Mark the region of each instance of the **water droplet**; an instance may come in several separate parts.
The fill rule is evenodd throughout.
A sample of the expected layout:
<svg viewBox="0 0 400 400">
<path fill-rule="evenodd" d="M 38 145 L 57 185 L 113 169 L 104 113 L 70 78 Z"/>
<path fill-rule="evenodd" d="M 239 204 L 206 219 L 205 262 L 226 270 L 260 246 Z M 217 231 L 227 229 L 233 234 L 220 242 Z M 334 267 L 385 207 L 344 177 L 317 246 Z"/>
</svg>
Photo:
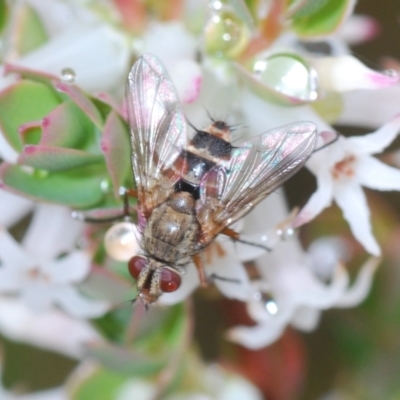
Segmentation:
<svg viewBox="0 0 400 400">
<path fill-rule="evenodd" d="M 76 73 L 75 72 L 72 68 L 63 68 L 61 72 L 61 78 L 63 82 L 70 84 L 74 83 L 76 77 Z"/>
<path fill-rule="evenodd" d="M 103 193 L 105 193 L 109 192 L 110 188 L 110 183 L 107 179 L 103 179 L 100 183 L 100 188 Z"/>
<path fill-rule="evenodd" d="M 210 54 L 221 57 L 228 57 L 233 58 L 239 55 L 245 48 L 249 42 L 250 36 L 249 30 L 245 23 L 239 18 L 225 5 L 224 5 L 219 1 L 215 1 L 211 3 L 212 12 L 205 28 L 205 50 Z"/>
<path fill-rule="evenodd" d="M 219 0 L 215 0 L 210 2 L 210 7 L 215 10 L 221 10 L 222 8 L 222 2 Z"/>
<path fill-rule="evenodd" d="M 263 83 L 275 92 L 282 94 L 291 98 L 295 101 L 302 102 L 307 102 L 316 100 L 318 96 L 318 78 L 316 72 L 302 59 L 295 55 L 282 53 L 273 55 L 265 59 L 256 61 L 253 66 L 253 74 Z"/>
<path fill-rule="evenodd" d="M 254 299 L 262 304 L 265 311 L 272 316 L 277 314 L 278 312 L 278 306 L 271 293 L 267 292 L 257 292 L 253 295 Z"/>
<path fill-rule="evenodd" d="M 139 244 L 139 235 L 136 227 L 133 223 L 127 222 L 121 222 L 112 226 L 107 232 L 105 236 L 104 241 L 105 247 L 108 255 L 114 259 L 118 261 L 127 261 L 135 255 L 137 255 L 140 249 Z"/>
<path fill-rule="evenodd" d="M 398 77 L 398 73 L 393 69 L 386 69 L 388 70 L 384 70 L 383 72 L 386 76 L 396 78 Z"/>
</svg>

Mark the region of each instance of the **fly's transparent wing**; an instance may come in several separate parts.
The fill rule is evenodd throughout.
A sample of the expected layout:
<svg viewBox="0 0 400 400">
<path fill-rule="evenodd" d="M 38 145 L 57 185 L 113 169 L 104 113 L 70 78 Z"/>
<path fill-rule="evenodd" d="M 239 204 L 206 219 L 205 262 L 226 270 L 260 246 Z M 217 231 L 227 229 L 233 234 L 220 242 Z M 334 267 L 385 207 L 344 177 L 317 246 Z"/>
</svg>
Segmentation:
<svg viewBox="0 0 400 400">
<path fill-rule="evenodd" d="M 132 166 L 138 193 L 138 205 L 143 215 L 147 217 L 158 204 L 162 203 L 173 189 L 173 185 L 180 178 L 180 171 L 173 165 L 186 143 L 186 122 L 174 87 L 165 69 L 158 58 L 151 54 L 144 54 L 133 66 L 129 74 L 126 93 L 131 136 L 132 158 Z"/>
<path fill-rule="evenodd" d="M 244 143 L 239 147 L 233 148 L 231 158 L 227 162 L 219 164 L 207 173 L 200 185 L 200 203 L 197 208 L 198 217 L 202 228 L 202 241 L 205 245 L 210 241 L 223 229 L 245 215 L 257 204 L 286 181 L 304 165 L 314 148 L 317 136 L 316 127 L 312 122 L 302 122 L 288 125 L 269 131 L 254 139 Z"/>
</svg>

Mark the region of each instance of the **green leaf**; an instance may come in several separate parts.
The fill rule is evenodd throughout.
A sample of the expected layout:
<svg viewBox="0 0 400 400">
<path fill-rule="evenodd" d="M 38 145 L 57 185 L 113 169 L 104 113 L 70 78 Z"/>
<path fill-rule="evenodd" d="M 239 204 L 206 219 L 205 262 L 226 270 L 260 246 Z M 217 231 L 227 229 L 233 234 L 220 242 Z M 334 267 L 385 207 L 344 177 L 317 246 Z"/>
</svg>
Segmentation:
<svg viewBox="0 0 400 400">
<path fill-rule="evenodd" d="M 7 140 L 14 149 L 19 152 L 22 150 L 22 141 L 18 133 L 19 127 L 31 121 L 39 121 L 58 105 L 59 101 L 54 92 L 44 85 L 36 82 L 22 80 L 0 92 L 0 127 Z"/>
<path fill-rule="evenodd" d="M 351 12 L 355 5 L 355 0 L 309 0 L 306 4 L 299 9 L 292 17 L 292 28 L 300 37 L 307 38 L 312 38 L 330 35 L 338 29 L 345 19 Z"/>
<path fill-rule="evenodd" d="M 71 398 L 74 400 L 89 400 L 93 399 L 110 400 L 115 400 L 119 389 L 126 381 L 126 377 L 116 374 L 111 371 L 100 369 L 98 369 L 90 374 L 84 374 L 74 382 L 73 378 L 71 383 L 72 389 Z"/>
<path fill-rule="evenodd" d="M 117 308 L 101 317 L 92 321 L 95 325 L 97 329 L 99 329 L 104 336 L 115 343 L 123 343 L 125 336 L 125 332 L 132 316 L 132 307 L 129 303 L 129 306 Z"/>
<path fill-rule="evenodd" d="M 43 44 L 48 40 L 48 36 L 43 24 L 35 10 L 28 5 L 24 5 L 18 8 L 15 27 L 13 34 L 13 45 L 19 55 L 23 55 L 37 48 Z"/>
<path fill-rule="evenodd" d="M 128 178 L 131 177 L 131 163 L 130 158 L 131 152 L 130 147 L 129 136 L 126 124 L 123 123 L 120 118 L 115 112 L 111 112 L 106 121 L 101 142 L 101 148 L 105 157 L 108 170 L 113 185 L 115 197 L 120 199 L 119 188 L 124 185 Z"/>
<path fill-rule="evenodd" d="M 104 194 L 101 189 L 102 178 L 96 170 L 92 171 L 87 167 L 84 169 L 77 169 L 73 171 L 53 173 L 26 172 L 26 168 L 6 163 L 3 163 L 0 168 L 0 177 L 3 188 L 10 191 L 36 200 L 53 202 L 76 208 L 88 208 L 97 205 L 102 201 Z"/>
<path fill-rule="evenodd" d="M 150 354 L 161 354 L 166 353 L 170 354 L 176 352 L 179 347 L 187 345 L 185 338 L 188 333 L 190 326 L 184 303 L 182 303 L 169 307 L 167 311 L 163 309 L 163 319 L 159 316 L 161 323 L 153 331 L 147 330 L 145 325 L 140 328 L 146 330 L 141 332 L 139 331 L 137 335 L 137 347 L 141 348 Z"/>
<path fill-rule="evenodd" d="M 58 106 L 42 120 L 42 137 L 40 143 L 40 145 L 66 147 L 84 149 L 89 147 L 93 147 L 93 143 L 96 143 L 97 147 L 97 137 L 93 134 L 95 127 L 85 113 L 72 101 L 66 101 Z"/>
<path fill-rule="evenodd" d="M 21 165 L 27 165 L 37 169 L 45 170 L 51 172 L 61 171 L 83 166 L 93 163 L 98 163 L 104 161 L 103 156 L 99 155 L 94 155 L 84 151 L 80 150 L 57 147 L 38 145 L 26 145 L 19 157 L 18 162 Z"/>
</svg>

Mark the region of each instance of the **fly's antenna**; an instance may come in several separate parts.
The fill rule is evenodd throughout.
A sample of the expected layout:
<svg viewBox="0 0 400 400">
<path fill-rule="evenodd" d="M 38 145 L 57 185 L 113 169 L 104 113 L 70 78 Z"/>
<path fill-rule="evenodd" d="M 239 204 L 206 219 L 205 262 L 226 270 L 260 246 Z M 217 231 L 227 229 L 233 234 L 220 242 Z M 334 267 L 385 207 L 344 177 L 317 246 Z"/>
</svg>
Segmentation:
<svg viewBox="0 0 400 400">
<path fill-rule="evenodd" d="M 203 106 L 203 108 L 204 108 L 207 115 L 210 120 L 215 123 L 216 121 L 216 119 L 212 116 L 210 112 L 207 108 Z"/>
<path fill-rule="evenodd" d="M 188 125 L 196 131 L 194 132 L 199 132 L 200 130 L 193 125 L 187 118 L 186 120 Z"/>
</svg>

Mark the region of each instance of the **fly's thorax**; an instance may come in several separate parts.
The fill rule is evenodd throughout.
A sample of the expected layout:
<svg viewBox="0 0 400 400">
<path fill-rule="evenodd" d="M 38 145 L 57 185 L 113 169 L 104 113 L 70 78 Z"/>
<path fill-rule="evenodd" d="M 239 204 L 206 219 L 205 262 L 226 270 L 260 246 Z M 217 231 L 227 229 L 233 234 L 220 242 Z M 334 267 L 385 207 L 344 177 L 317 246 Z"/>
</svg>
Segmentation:
<svg viewBox="0 0 400 400">
<path fill-rule="evenodd" d="M 138 296 L 145 305 L 155 302 L 162 294 L 176 291 L 179 287 L 181 283 L 181 273 L 178 269 L 147 256 L 135 256 L 128 262 L 128 269 L 130 274 L 137 282 Z"/>
<path fill-rule="evenodd" d="M 195 211 L 195 201 L 192 195 L 187 192 L 182 191 L 174 193 L 168 200 L 167 204 L 171 209 L 178 213 L 183 214 L 190 215 L 194 215 Z"/>
<path fill-rule="evenodd" d="M 163 260 L 168 264 L 176 265 L 186 263 L 189 257 L 192 253 L 199 234 L 200 227 L 195 214 L 195 201 L 189 192 L 174 192 L 165 203 L 154 209 L 148 221 L 144 231 L 143 240 L 143 245 L 144 251 L 158 260 Z"/>
</svg>

